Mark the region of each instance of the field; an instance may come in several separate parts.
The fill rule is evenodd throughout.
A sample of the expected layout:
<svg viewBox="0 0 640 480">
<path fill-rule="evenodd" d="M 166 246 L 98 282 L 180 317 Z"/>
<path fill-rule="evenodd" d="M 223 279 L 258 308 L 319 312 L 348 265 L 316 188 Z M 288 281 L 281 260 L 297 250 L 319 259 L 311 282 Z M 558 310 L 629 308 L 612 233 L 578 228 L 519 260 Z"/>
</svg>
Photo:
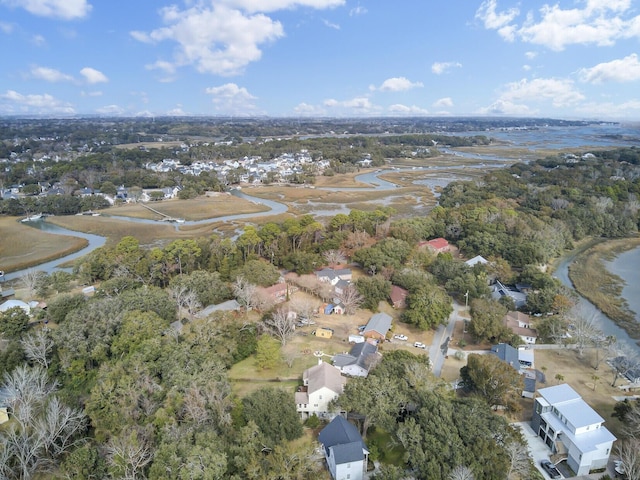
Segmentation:
<svg viewBox="0 0 640 480">
<path fill-rule="evenodd" d="M 9 272 L 29 267 L 33 265 L 58 258 L 74 252 L 86 246 L 86 240 L 75 237 L 48 234 L 20 222 L 18 217 L 0 217 L 0 269 Z"/>
<path fill-rule="evenodd" d="M 274 369 L 256 370 L 255 359 L 251 357 L 233 366 L 229 374 L 235 394 L 244 395 L 266 385 L 279 386 L 295 391 L 295 387 L 301 382 L 302 371 L 318 363 L 318 352 L 322 352 L 324 361 L 329 362 L 334 354 L 348 352 L 352 346 L 348 342 L 348 335 L 357 333 L 357 327 L 367 323 L 372 314 L 369 310 L 359 310 L 353 315 L 327 315 L 321 314 L 314 320 L 316 324 L 296 329 L 296 335 L 282 348 L 282 361 Z M 434 332 L 422 332 L 397 320 L 399 313 L 386 304 L 380 303 L 380 310 L 389 314 L 394 318 L 392 328 L 394 333 L 403 333 L 409 337 L 408 341 L 397 341 L 385 342 L 378 347 L 382 351 L 405 349 L 417 354 L 426 352 L 413 347 L 413 342 L 418 341 L 431 345 Z M 303 292 L 297 292 L 292 295 L 292 301 L 304 301 L 316 306 L 322 306 L 320 300 Z M 329 339 L 319 338 L 310 333 L 320 326 L 334 329 L 334 336 Z"/>
<path fill-rule="evenodd" d="M 175 218 L 180 218 L 191 221 L 204 220 L 234 214 L 256 213 L 268 210 L 266 206 L 256 204 L 244 199 L 232 196 L 227 193 L 217 193 L 210 196 L 201 196 L 195 199 L 183 200 L 178 199 L 144 204 L 127 204 L 103 210 L 101 214 L 112 216 L 119 216 L 157 220 L 161 220 L 161 216 L 146 208 L 142 205 L 147 205 L 153 209 L 165 215 Z"/>
</svg>

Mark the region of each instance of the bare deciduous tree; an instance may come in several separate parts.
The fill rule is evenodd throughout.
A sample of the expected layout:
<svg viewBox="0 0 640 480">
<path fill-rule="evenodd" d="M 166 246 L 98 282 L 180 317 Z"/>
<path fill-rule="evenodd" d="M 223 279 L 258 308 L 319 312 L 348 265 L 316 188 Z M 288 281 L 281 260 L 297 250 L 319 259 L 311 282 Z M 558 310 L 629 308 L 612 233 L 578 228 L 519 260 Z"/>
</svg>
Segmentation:
<svg viewBox="0 0 640 480">
<path fill-rule="evenodd" d="M 82 434 L 86 427 L 86 418 L 82 411 L 65 406 L 54 394 L 57 385 L 48 381 L 46 370 L 39 366 L 33 367 L 21 366 L 5 376 L 5 381 L 2 387 L 7 395 L 7 400 L 14 420 L 9 427 L 0 431 L 0 478 L 11 478 L 30 479 L 39 474 L 46 474 L 55 468 L 59 458 L 75 444 L 83 441 Z"/>
<path fill-rule="evenodd" d="M 38 364 L 47 369 L 49 365 L 49 358 L 54 344 L 46 329 L 39 329 L 33 333 L 30 333 L 20 340 L 21 345 L 26 355 L 29 360 Z"/>
<path fill-rule="evenodd" d="M 592 346 L 605 337 L 601 330 L 596 325 L 594 314 L 587 314 L 579 309 L 573 308 L 568 314 L 569 324 L 572 325 L 571 336 L 575 342 L 579 356 L 583 356 L 585 348 Z"/>
<path fill-rule="evenodd" d="M 345 309 L 345 313 L 348 315 L 353 315 L 357 309 L 361 305 L 365 298 L 358 292 L 354 284 L 350 284 L 343 288 L 342 293 L 338 295 L 340 302 L 344 305 Z"/>
<path fill-rule="evenodd" d="M 193 315 L 201 308 L 201 305 L 197 298 L 196 293 L 184 286 L 180 285 L 173 288 L 169 289 L 169 295 L 173 298 L 177 305 L 180 313 L 185 309 L 190 319 L 193 319 Z"/>
<path fill-rule="evenodd" d="M 116 477 L 125 480 L 135 480 L 141 478 L 144 468 L 153 460 L 153 451 L 147 434 L 143 430 L 136 428 L 132 428 L 122 432 L 117 436 L 111 438 L 105 449 L 107 454 L 107 461 Z"/>
<path fill-rule="evenodd" d="M 263 321 L 263 325 L 267 331 L 268 331 L 281 342 L 281 346 L 285 346 L 287 341 L 293 336 L 295 329 L 294 316 L 290 314 L 289 310 L 281 307 L 274 312 Z"/>
<path fill-rule="evenodd" d="M 450 473 L 448 477 L 449 480 L 474 480 L 475 478 L 470 468 L 465 466 L 460 465 L 454 468 Z"/>
<path fill-rule="evenodd" d="M 522 445 L 522 444 L 512 440 L 507 442 L 504 446 L 507 456 L 509 462 L 507 474 L 507 479 L 514 479 L 527 478 L 530 468 L 530 460 L 527 448 Z"/>
<path fill-rule="evenodd" d="M 617 454 L 624 467 L 625 478 L 632 480 L 640 480 L 640 439 L 636 438 L 629 438 L 619 443 L 616 448 L 617 450 Z"/>
<path fill-rule="evenodd" d="M 25 288 L 26 288 L 28 292 L 29 298 L 32 298 L 33 294 L 37 288 L 39 282 L 41 277 L 46 274 L 45 272 L 33 269 L 29 269 L 20 277 L 20 281 Z"/>
<path fill-rule="evenodd" d="M 345 244 L 346 247 L 352 249 L 357 249 L 363 247 L 367 242 L 370 238 L 370 236 L 367 232 L 363 231 L 355 231 L 350 233 L 347 238 Z"/>
<path fill-rule="evenodd" d="M 335 268 L 335 266 L 342 264 L 346 262 L 347 257 L 344 251 L 340 250 L 331 249 L 324 252 L 323 257 L 327 263 L 331 268 Z"/>
<path fill-rule="evenodd" d="M 300 316 L 308 318 L 311 318 L 315 310 L 314 304 L 306 299 L 298 298 L 294 298 L 290 303 L 290 308 L 294 311 Z"/>
<path fill-rule="evenodd" d="M 247 310 L 251 310 L 256 307 L 257 299 L 257 287 L 246 280 L 242 277 L 238 277 L 233 285 L 233 292 L 239 304 L 246 308 Z"/>
</svg>

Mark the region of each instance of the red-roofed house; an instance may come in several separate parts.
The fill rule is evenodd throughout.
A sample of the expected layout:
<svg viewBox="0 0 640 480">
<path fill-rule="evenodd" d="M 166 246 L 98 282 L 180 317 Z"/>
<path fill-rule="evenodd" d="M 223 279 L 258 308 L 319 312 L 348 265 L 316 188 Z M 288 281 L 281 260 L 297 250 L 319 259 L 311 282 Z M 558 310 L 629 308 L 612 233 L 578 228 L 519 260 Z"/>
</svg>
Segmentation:
<svg viewBox="0 0 640 480">
<path fill-rule="evenodd" d="M 450 251 L 450 246 L 447 240 L 441 237 L 427 241 L 426 245 L 436 253 L 442 253 Z"/>
</svg>

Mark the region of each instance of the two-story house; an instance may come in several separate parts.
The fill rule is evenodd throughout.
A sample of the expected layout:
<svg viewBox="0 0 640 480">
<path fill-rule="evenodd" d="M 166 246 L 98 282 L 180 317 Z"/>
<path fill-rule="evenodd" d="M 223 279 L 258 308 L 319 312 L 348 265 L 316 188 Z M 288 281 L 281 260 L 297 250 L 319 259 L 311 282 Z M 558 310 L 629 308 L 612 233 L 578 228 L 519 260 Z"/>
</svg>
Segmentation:
<svg viewBox="0 0 640 480">
<path fill-rule="evenodd" d="M 295 401 L 299 415 L 300 413 L 302 419 L 306 419 L 314 414 L 321 418 L 330 417 L 329 407 L 329 403 L 340 395 L 343 391 L 346 378 L 342 376 L 340 370 L 329 364 L 319 360 L 318 364 L 304 371 L 303 376 L 303 386 L 299 387 L 295 394 Z"/>
<path fill-rule="evenodd" d="M 603 425 L 604 419 L 583 400 L 567 383 L 538 390 L 539 396 L 535 398 L 533 415 L 531 423 L 532 428 L 545 442 L 552 454 L 556 454 L 560 457 L 555 463 L 564 457 L 567 461 L 568 466 L 579 476 L 588 474 L 591 470 L 605 468 L 608 462 L 615 436 Z"/>
<path fill-rule="evenodd" d="M 338 414 L 320 433 L 318 439 L 322 447 L 323 451 L 332 479 L 337 480 L 362 480 L 366 471 L 367 459 L 369 453 L 357 428 L 343 417 Z"/>
</svg>

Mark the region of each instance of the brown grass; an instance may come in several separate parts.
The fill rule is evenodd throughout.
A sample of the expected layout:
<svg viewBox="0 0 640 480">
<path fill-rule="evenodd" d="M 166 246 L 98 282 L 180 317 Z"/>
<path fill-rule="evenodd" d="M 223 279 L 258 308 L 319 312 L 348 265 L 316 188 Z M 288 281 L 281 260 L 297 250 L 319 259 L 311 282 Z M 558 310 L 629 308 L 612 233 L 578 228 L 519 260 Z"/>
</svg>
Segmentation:
<svg viewBox="0 0 640 480">
<path fill-rule="evenodd" d="M 635 315 L 629 309 L 626 302 L 621 296 L 624 285 L 624 280 L 618 276 L 611 273 L 607 270 L 604 261 L 613 259 L 619 253 L 633 249 L 640 245 L 640 237 L 629 238 L 609 241 L 597 244 L 579 254 L 569 268 L 570 277 L 577 291 L 592 302 L 600 310 L 628 333 L 633 338 L 640 339 L 640 323 L 636 322 Z"/>
<path fill-rule="evenodd" d="M 273 369 L 256 370 L 254 357 L 250 357 L 232 367 L 229 376 L 232 381 L 234 393 L 242 396 L 264 386 L 280 386 L 284 388 L 293 388 L 298 384 L 304 370 L 316 364 L 319 360 L 313 353 L 319 351 L 324 353 L 323 360 L 330 363 L 330 357 L 338 353 L 349 351 L 352 345 L 348 343 L 348 335 L 358 333 L 357 327 L 367 323 L 373 312 L 361 309 L 353 315 L 325 315 L 321 313 L 315 320 L 316 324 L 296 329 L 296 334 L 282 349 L 283 361 Z M 413 347 L 413 342 L 418 341 L 431 345 L 433 332 L 422 332 L 397 320 L 400 312 L 393 310 L 387 303 L 381 303 L 379 308 L 394 317 L 392 328 L 394 333 L 403 333 L 410 338 L 405 342 L 395 341 L 382 343 L 379 348 L 382 352 L 398 349 L 406 349 L 416 354 L 427 353 Z M 323 307 L 322 301 L 311 295 L 300 291 L 292 294 L 291 301 L 305 301 L 316 307 Z M 334 336 L 329 339 L 316 337 L 310 333 L 321 326 L 334 329 Z M 294 358 L 292 368 L 285 363 L 284 358 Z"/>
<path fill-rule="evenodd" d="M 601 364 L 598 370 L 594 370 L 596 351 L 588 348 L 581 357 L 575 349 L 548 350 L 535 349 L 535 368 L 543 372 L 546 378 L 546 384 L 537 383 L 537 389 L 553 386 L 559 383 L 555 378 L 558 374 L 564 377 L 561 383 L 567 383 L 582 396 L 585 401 L 604 418 L 607 427 L 616 435 L 620 433 L 621 424 L 618 419 L 611 417 L 616 401 L 613 397 L 629 395 L 615 387 L 611 387 L 613 372 L 607 364 Z M 458 360 L 450 354 L 443 367 L 441 377 L 447 381 L 452 382 L 460 377 L 459 370 L 466 364 L 466 360 Z M 517 416 L 517 421 L 528 421 L 531 417 L 533 405 L 532 400 L 524 399 L 520 402 L 522 409 Z M 458 339 L 462 338 L 462 322 L 458 322 L 451 348 L 459 349 Z M 480 345 L 471 343 L 462 349 L 466 351 L 477 350 L 488 350 L 491 346 L 487 344 Z M 467 334 L 464 339 L 471 342 L 471 337 Z M 622 384 L 622 380 L 618 380 L 618 384 Z M 593 375 L 598 377 L 595 381 Z"/>
<path fill-rule="evenodd" d="M 87 240 L 75 237 L 50 234 L 24 224 L 20 222 L 18 217 L 0 217 L 0 257 L 1 261 L 0 268 L 6 272 L 10 272 L 23 269 L 41 263 L 59 258 L 79 250 L 87 245 Z"/>
<path fill-rule="evenodd" d="M 256 213 L 265 211 L 269 208 L 228 194 L 222 193 L 211 197 L 203 196 L 188 200 L 182 200 L 176 199 L 157 202 L 151 202 L 147 204 L 125 204 L 121 206 L 109 208 L 100 212 L 106 215 L 112 215 L 159 220 L 161 216 L 148 209 L 145 205 L 167 216 L 193 221 L 209 219 L 234 214 Z"/>
</svg>

